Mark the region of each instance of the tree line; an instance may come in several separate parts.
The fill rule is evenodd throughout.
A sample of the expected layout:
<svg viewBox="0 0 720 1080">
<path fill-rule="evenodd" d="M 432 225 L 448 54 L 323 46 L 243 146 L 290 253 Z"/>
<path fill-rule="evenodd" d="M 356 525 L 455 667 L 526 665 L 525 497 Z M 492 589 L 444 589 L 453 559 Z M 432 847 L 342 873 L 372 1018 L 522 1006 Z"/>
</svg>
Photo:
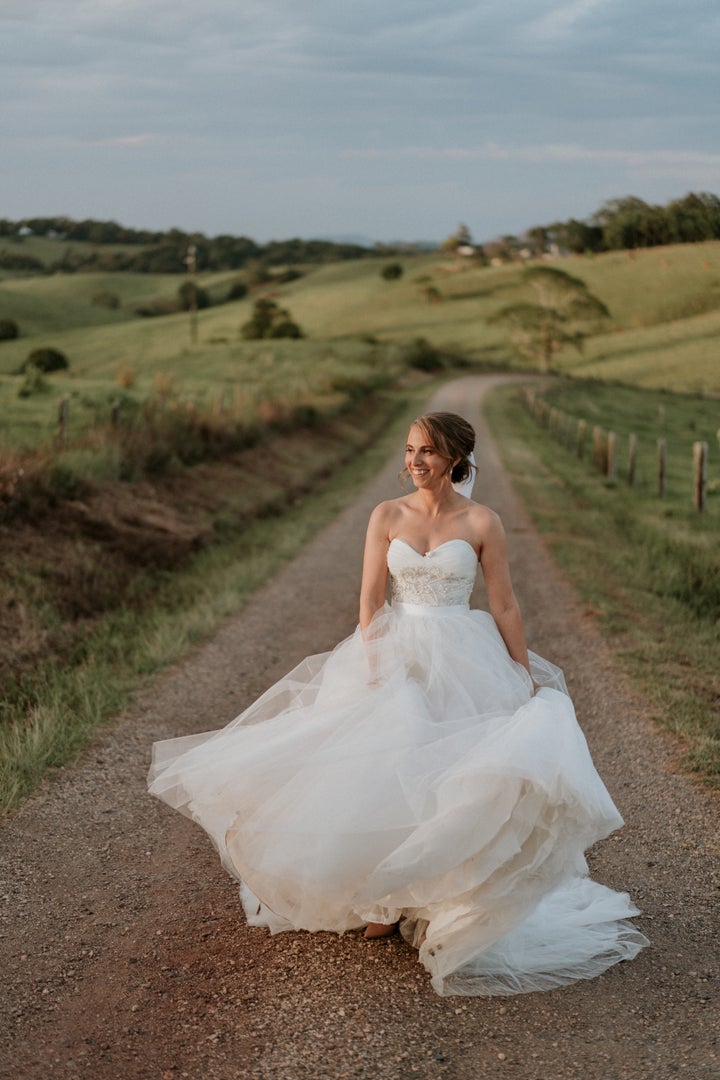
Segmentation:
<svg viewBox="0 0 720 1080">
<path fill-rule="evenodd" d="M 39 236 L 63 242 L 63 248 L 57 259 L 49 264 L 34 256 L 3 247 L 0 251 L 0 266 L 6 269 L 34 272 L 71 272 L 83 270 L 120 271 L 156 273 L 182 273 L 186 271 L 185 258 L 190 244 L 196 248 L 196 267 L 198 271 L 219 271 L 245 268 L 251 263 L 265 269 L 291 265 L 355 259 L 377 254 L 374 249 L 353 243 L 297 238 L 260 244 L 248 237 L 225 234 L 210 237 L 198 232 L 189 233 L 176 228 L 160 231 L 127 228 L 113 221 L 74 220 L 64 216 L 26 218 L 16 221 L 0 218 L 0 237 L 19 243 L 27 236 Z M 73 248 L 73 243 L 93 244 L 97 249 Z"/>
<path fill-rule="evenodd" d="M 691 243 L 720 239 L 720 197 L 707 192 L 691 192 L 664 205 L 650 204 L 635 196 L 608 199 L 588 220 L 569 219 L 529 229 L 519 241 L 514 238 L 516 246 L 528 246 L 533 254 L 544 254 L 554 245 L 561 250 L 577 254 L 642 248 L 680 243 Z"/>
</svg>

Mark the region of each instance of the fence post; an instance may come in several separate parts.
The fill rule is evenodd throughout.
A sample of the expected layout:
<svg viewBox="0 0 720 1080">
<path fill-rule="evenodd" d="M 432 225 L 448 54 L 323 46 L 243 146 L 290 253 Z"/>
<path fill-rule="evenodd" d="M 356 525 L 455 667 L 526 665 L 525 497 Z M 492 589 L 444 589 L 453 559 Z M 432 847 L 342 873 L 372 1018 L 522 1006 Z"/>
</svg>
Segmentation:
<svg viewBox="0 0 720 1080">
<path fill-rule="evenodd" d="M 614 480 L 616 475 L 617 445 L 617 437 L 615 432 L 611 431 L 607 433 L 607 453 L 605 467 L 605 472 L 608 479 Z"/>
<path fill-rule="evenodd" d="M 593 464 L 598 471 L 604 472 L 606 460 L 604 450 L 603 429 L 596 424 L 593 428 Z"/>
<path fill-rule="evenodd" d="M 68 398 L 63 398 L 60 403 L 58 416 L 59 432 L 59 442 L 64 445 L 68 442 L 69 426 L 70 403 Z"/>
<path fill-rule="evenodd" d="M 585 444 L 587 429 L 587 422 L 583 419 L 579 419 L 577 426 L 577 437 L 576 439 L 577 455 L 579 459 L 583 459 L 585 448 Z"/>
<path fill-rule="evenodd" d="M 559 411 L 554 405 L 550 410 L 549 417 L 549 431 L 551 435 L 555 435 L 557 431 Z"/>
<path fill-rule="evenodd" d="M 563 447 L 566 441 L 566 434 L 568 422 L 568 418 L 564 411 L 560 411 L 558 419 L 558 432 L 557 434 L 558 440 Z"/>
<path fill-rule="evenodd" d="M 119 425 L 121 404 L 119 399 L 117 399 L 112 402 L 111 409 L 111 426 L 116 429 Z"/>
<path fill-rule="evenodd" d="M 708 443 L 698 441 L 693 444 L 694 506 L 700 512 L 704 511 L 706 494 L 707 474 Z"/>
<path fill-rule="evenodd" d="M 661 499 L 665 496 L 666 488 L 666 472 L 667 444 L 665 438 L 658 438 L 657 443 L 657 474 L 658 494 Z"/>
<path fill-rule="evenodd" d="M 627 479 L 630 487 L 634 488 L 636 484 L 637 460 L 637 451 L 638 441 L 636 435 L 633 433 L 629 435 L 628 452 L 628 470 Z"/>
</svg>

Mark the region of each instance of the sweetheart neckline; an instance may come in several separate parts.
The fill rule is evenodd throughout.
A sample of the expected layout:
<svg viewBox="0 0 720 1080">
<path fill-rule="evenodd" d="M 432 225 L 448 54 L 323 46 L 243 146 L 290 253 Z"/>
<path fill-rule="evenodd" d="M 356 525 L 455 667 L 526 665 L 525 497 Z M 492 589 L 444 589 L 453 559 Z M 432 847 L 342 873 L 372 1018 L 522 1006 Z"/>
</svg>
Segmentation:
<svg viewBox="0 0 720 1080">
<path fill-rule="evenodd" d="M 416 554 L 419 558 L 424 558 L 438 551 L 449 544 L 456 543 L 462 543 L 468 546 L 477 559 L 477 554 L 472 544 L 468 541 L 462 538 L 452 538 L 423 553 L 419 552 L 415 547 L 406 540 L 401 537 L 393 537 L 389 545 L 398 542 L 402 544 Z"/>
</svg>

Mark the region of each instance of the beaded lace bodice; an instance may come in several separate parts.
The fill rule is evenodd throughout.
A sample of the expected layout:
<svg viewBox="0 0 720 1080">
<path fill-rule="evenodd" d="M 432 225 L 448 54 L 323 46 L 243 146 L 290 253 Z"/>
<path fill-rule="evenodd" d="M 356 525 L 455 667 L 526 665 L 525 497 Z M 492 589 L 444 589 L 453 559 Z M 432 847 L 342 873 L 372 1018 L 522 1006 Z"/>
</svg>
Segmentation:
<svg viewBox="0 0 720 1080">
<path fill-rule="evenodd" d="M 435 606 L 467 605 L 474 585 L 478 561 L 475 551 L 467 541 L 459 539 L 450 540 L 422 555 L 401 538 L 394 538 L 389 546 L 387 559 L 391 580 L 391 600 L 395 602 Z"/>
</svg>

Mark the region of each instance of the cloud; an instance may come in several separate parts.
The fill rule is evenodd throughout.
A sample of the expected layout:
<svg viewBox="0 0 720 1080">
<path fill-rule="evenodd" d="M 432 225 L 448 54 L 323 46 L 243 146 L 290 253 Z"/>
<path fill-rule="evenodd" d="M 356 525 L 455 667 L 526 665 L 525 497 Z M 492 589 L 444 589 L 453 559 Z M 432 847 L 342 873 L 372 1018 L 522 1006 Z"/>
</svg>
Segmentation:
<svg viewBox="0 0 720 1080">
<path fill-rule="evenodd" d="M 425 235 L 432 208 L 481 198 L 489 216 L 501 204 L 509 226 L 512 214 L 545 216 L 549 197 L 563 204 L 617 193 L 635 183 L 641 196 L 662 197 L 660 178 L 711 187 L 718 179 L 716 54 L 720 14 L 704 0 L 512 0 L 392 0 L 241 0 L 0 0 L 0 136 L 8 150 L 3 177 L 4 213 L 26 214 L 57 199 L 85 216 L 88 192 L 106 193 L 110 215 L 148 223 L 157 207 L 179 222 L 192 200 L 220 232 L 236 217 L 238 183 L 242 184 L 245 232 L 261 227 L 278 235 L 279 205 L 288 230 L 301 232 L 323 215 L 348 216 L 346 231 L 355 229 L 354 215 L 365 215 L 364 231 L 377 236 L 372 220 L 418 221 L 416 235 Z M 524 165 L 536 166 L 528 188 Z M 200 189 L 214 192 L 212 198 L 198 199 Z"/>
</svg>

